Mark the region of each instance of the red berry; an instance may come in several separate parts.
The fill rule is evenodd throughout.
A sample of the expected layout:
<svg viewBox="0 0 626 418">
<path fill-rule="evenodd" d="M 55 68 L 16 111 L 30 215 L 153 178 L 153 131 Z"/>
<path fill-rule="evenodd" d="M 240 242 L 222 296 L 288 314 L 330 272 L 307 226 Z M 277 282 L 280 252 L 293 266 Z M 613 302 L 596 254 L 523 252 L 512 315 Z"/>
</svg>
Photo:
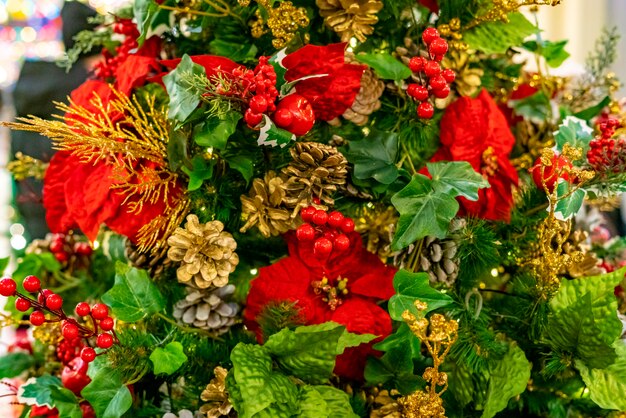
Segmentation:
<svg viewBox="0 0 626 418">
<path fill-rule="evenodd" d="M 63 301 L 62 297 L 58 295 L 53 293 L 46 297 L 46 307 L 52 310 L 58 310 L 62 307 Z"/>
<path fill-rule="evenodd" d="M 40 288 L 41 284 L 39 279 L 35 276 L 29 275 L 24 280 L 22 285 L 24 289 L 28 292 L 32 293 L 37 292 Z"/>
<path fill-rule="evenodd" d="M 314 239 L 316 231 L 315 230 L 311 225 L 307 224 L 303 224 L 297 228 L 296 233 L 297 239 L 300 241 L 310 241 Z"/>
<path fill-rule="evenodd" d="M 440 90 L 447 86 L 447 83 L 444 77 L 440 75 L 430 78 L 429 83 L 430 87 L 434 90 Z"/>
<path fill-rule="evenodd" d="M 328 238 L 322 237 L 316 240 L 314 244 L 313 250 L 314 254 L 317 258 L 326 258 L 332 252 L 333 246 L 332 242 Z"/>
<path fill-rule="evenodd" d="M 15 294 L 17 286 L 15 281 L 13 279 L 9 278 L 3 278 L 0 282 L 0 295 L 5 296 L 5 297 L 12 296 Z"/>
<path fill-rule="evenodd" d="M 64 338 L 68 340 L 72 340 L 78 337 L 79 333 L 79 329 L 78 328 L 75 324 L 65 321 L 62 327 L 62 333 Z"/>
<path fill-rule="evenodd" d="M 85 302 L 79 302 L 76 306 L 75 311 L 76 315 L 81 316 L 88 316 L 91 310 L 89 304 Z"/>
<path fill-rule="evenodd" d="M 309 101 L 304 97 L 298 94 L 294 93 L 283 98 L 276 106 L 276 111 L 273 116 L 273 120 L 277 126 L 290 132 L 297 136 L 301 136 L 309 132 L 315 123 L 315 115 L 312 107 Z"/>
<path fill-rule="evenodd" d="M 429 95 L 428 90 L 427 88 L 421 85 L 417 85 L 419 86 L 415 89 L 414 95 L 413 97 L 418 101 L 423 101 L 427 99 Z"/>
<path fill-rule="evenodd" d="M 311 221 L 313 216 L 317 210 L 314 206 L 310 206 L 303 208 L 300 213 L 302 218 L 304 222 L 309 222 Z"/>
<path fill-rule="evenodd" d="M 415 83 L 412 83 L 407 86 L 407 90 L 406 91 L 409 96 L 415 98 L 415 95 L 418 88 L 421 87 L 420 85 Z"/>
<path fill-rule="evenodd" d="M 416 56 L 418 57 L 412 57 L 409 62 L 409 67 L 412 72 L 414 72 L 418 73 L 422 71 L 423 71 L 426 60 L 424 57 Z"/>
<path fill-rule="evenodd" d="M 448 44 L 445 39 L 441 38 L 436 38 L 430 43 L 429 48 L 429 53 L 434 56 L 439 55 L 444 55 L 448 50 Z"/>
<path fill-rule="evenodd" d="M 74 251 L 79 255 L 87 256 L 88 257 L 92 255 L 93 251 L 92 247 L 86 242 L 79 242 L 74 245 Z"/>
<path fill-rule="evenodd" d="M 350 218 L 345 218 L 341 226 L 341 230 L 345 233 L 350 233 L 354 231 L 355 226 L 354 221 Z"/>
<path fill-rule="evenodd" d="M 424 71 L 425 75 L 430 78 L 439 75 L 441 71 L 441 68 L 438 62 L 434 61 L 429 61 L 425 64 Z"/>
<path fill-rule="evenodd" d="M 264 116 L 260 113 L 256 113 L 250 108 L 248 108 L 245 113 L 244 116 L 244 121 L 247 123 L 249 127 L 253 128 L 257 126 L 262 120 Z"/>
<path fill-rule="evenodd" d="M 445 55 L 434 55 L 432 58 L 433 60 L 437 62 L 441 62 L 443 60 L 444 56 Z"/>
<path fill-rule="evenodd" d="M 113 318 L 109 317 L 106 317 L 100 321 L 100 326 L 103 330 L 108 331 L 112 330 L 114 326 L 114 322 Z"/>
<path fill-rule="evenodd" d="M 444 98 L 448 97 L 448 96 L 450 93 L 450 87 L 446 84 L 443 88 L 439 89 L 434 89 L 433 91 L 433 95 L 437 98 L 443 99 Z"/>
<path fill-rule="evenodd" d="M 447 81 L 445 82 L 451 83 L 455 81 L 456 76 L 455 72 L 451 69 L 447 68 L 449 69 L 444 69 L 441 73 L 442 77 Z"/>
<path fill-rule="evenodd" d="M 338 211 L 334 211 L 329 214 L 328 220 L 328 224 L 332 226 L 332 227 L 339 228 L 342 224 L 344 219 L 344 215 Z"/>
<path fill-rule="evenodd" d="M 17 298 L 15 302 L 15 306 L 18 311 L 23 312 L 27 311 L 31 306 L 31 302 L 25 299 L 21 298 Z"/>
<path fill-rule="evenodd" d="M 257 95 L 251 98 L 249 105 L 250 109 L 255 113 L 263 113 L 267 110 L 268 106 L 268 101 L 265 96 L 261 95 Z"/>
<path fill-rule="evenodd" d="M 67 261 L 68 261 L 69 257 L 68 253 L 62 251 L 53 254 L 56 259 L 60 262 L 63 263 Z"/>
<path fill-rule="evenodd" d="M 42 325 L 45 321 L 46 319 L 44 313 L 38 310 L 33 312 L 32 312 L 30 316 L 30 321 L 33 326 L 38 326 Z"/>
<path fill-rule="evenodd" d="M 417 114 L 420 118 L 427 119 L 431 119 L 434 114 L 434 108 L 430 103 L 426 102 L 422 102 L 418 107 L 417 110 Z"/>
<path fill-rule="evenodd" d="M 335 248 L 340 251 L 344 251 L 347 250 L 350 246 L 350 240 L 345 234 L 341 234 L 335 238 L 334 243 Z"/>
<path fill-rule="evenodd" d="M 321 203 L 321 201 L 319 197 L 317 196 L 313 196 L 312 199 L 313 204 L 318 205 L 322 204 Z"/>
<path fill-rule="evenodd" d="M 90 347 L 85 347 L 80 351 L 80 356 L 82 360 L 88 363 L 92 362 L 95 358 L 96 357 L 96 353 L 94 349 Z"/>
<path fill-rule="evenodd" d="M 49 248 L 50 252 L 55 253 L 63 251 L 64 247 L 64 243 L 63 239 L 55 239 L 50 243 Z"/>
<path fill-rule="evenodd" d="M 45 304 L 46 298 L 53 293 L 51 290 L 47 289 L 42 289 L 38 296 L 38 302 L 42 304 Z"/>
<path fill-rule="evenodd" d="M 318 225 L 323 225 L 327 223 L 328 219 L 328 214 L 323 210 L 317 210 L 314 214 L 312 218 L 313 223 L 317 224 Z"/>
<path fill-rule="evenodd" d="M 92 315 L 94 319 L 99 320 L 106 318 L 108 315 L 108 307 L 102 303 L 98 303 L 92 306 Z"/>
<path fill-rule="evenodd" d="M 422 35 L 422 39 L 427 45 L 434 41 L 436 39 L 440 38 L 440 35 L 437 29 L 433 27 L 428 27 L 423 31 Z"/>
<path fill-rule="evenodd" d="M 103 334 L 98 335 L 96 342 L 97 346 L 100 348 L 105 349 L 110 348 L 113 344 L 113 338 L 110 334 L 106 333 L 101 333 Z"/>
</svg>

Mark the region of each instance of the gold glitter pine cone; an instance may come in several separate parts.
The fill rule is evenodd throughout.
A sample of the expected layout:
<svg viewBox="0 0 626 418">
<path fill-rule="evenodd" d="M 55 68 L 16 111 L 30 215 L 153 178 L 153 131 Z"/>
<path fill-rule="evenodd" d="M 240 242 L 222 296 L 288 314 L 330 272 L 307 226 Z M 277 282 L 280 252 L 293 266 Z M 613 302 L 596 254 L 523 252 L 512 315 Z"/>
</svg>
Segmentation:
<svg viewBox="0 0 626 418">
<path fill-rule="evenodd" d="M 164 272 L 166 268 L 172 266 L 173 262 L 167 256 L 167 247 L 163 247 L 155 254 L 147 253 L 139 251 L 137 245 L 133 244 L 130 240 L 126 240 L 125 245 L 125 256 L 132 266 L 136 268 L 147 270 L 153 278 L 159 276 Z"/>
<path fill-rule="evenodd" d="M 457 91 L 459 95 L 466 97 L 473 96 L 478 90 L 482 83 L 483 70 L 479 68 L 474 68 L 470 66 L 472 57 L 468 52 L 453 50 L 446 55 L 441 63 L 443 68 L 450 68 L 455 72 L 456 77 L 452 87 Z"/>
<path fill-rule="evenodd" d="M 312 204 L 313 197 L 318 197 L 323 205 L 333 205 L 335 200 L 330 196 L 346 183 L 347 173 L 347 160 L 335 147 L 315 142 L 298 142 L 290 150 L 293 161 L 286 167 L 282 169 L 282 173 L 287 179 L 284 185 L 286 193 L 284 200 L 286 207 L 295 209 L 292 216 L 298 213 L 301 208 Z"/>
<path fill-rule="evenodd" d="M 374 112 L 380 109 L 381 105 L 380 99 L 385 89 L 385 83 L 377 77 L 369 67 L 363 74 L 361 81 L 361 88 L 350 108 L 347 109 L 342 116 L 346 119 L 360 126 L 364 125 L 368 122 L 369 116 Z"/>
<path fill-rule="evenodd" d="M 572 263 L 566 268 L 561 271 L 562 274 L 567 274 L 573 278 L 587 277 L 599 275 L 606 272 L 598 265 L 600 261 L 594 252 L 588 251 L 589 246 L 586 243 L 588 235 L 586 231 L 580 230 L 573 230 L 570 234 L 566 241 L 562 246 L 563 253 L 572 256 Z"/>
<path fill-rule="evenodd" d="M 256 226 L 264 237 L 276 236 L 282 234 L 295 227 L 294 220 L 290 215 L 290 212 L 282 206 L 286 194 L 283 183 L 283 179 L 279 177 L 272 171 L 268 171 L 263 179 L 254 179 L 248 196 L 243 195 L 240 197 L 242 205 L 242 213 L 246 222 L 239 232 L 245 233 L 249 229 Z"/>
<path fill-rule="evenodd" d="M 374 31 L 374 26 L 378 21 L 377 13 L 383 8 L 383 3 L 379 0 L 316 0 L 316 4 L 320 10 L 320 15 L 325 18 L 325 23 L 340 35 L 342 41 L 346 42 L 355 37 L 361 42 L 365 42 L 367 35 L 371 35 Z"/>
<path fill-rule="evenodd" d="M 189 214 L 184 228 L 178 227 L 167 241 L 169 248 L 167 255 L 170 260 L 182 263 L 177 270 L 177 277 L 180 282 L 202 289 L 206 289 L 211 286 L 222 287 L 228 283 L 228 278 L 240 261 L 235 251 L 237 244 L 231 234 L 223 231 L 224 227 L 222 222 L 215 220 L 201 225 L 198 218 L 195 214 Z"/>
<path fill-rule="evenodd" d="M 208 403 L 202 406 L 199 410 L 209 418 L 216 418 L 232 416 L 231 412 L 234 412 L 232 405 L 230 402 L 225 382 L 228 372 L 229 371 L 219 366 L 214 369 L 215 376 L 206 387 L 201 394 L 201 399 Z"/>
</svg>

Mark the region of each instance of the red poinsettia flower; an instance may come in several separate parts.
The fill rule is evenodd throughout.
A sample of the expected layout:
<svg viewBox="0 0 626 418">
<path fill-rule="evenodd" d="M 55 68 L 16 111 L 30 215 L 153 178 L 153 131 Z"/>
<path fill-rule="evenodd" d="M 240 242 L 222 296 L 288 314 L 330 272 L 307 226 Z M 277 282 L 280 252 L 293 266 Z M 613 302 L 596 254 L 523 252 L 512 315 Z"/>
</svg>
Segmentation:
<svg viewBox="0 0 626 418">
<path fill-rule="evenodd" d="M 424 6 L 428 8 L 432 13 L 438 13 L 439 9 L 438 0 L 419 0 L 419 3 Z"/>
<path fill-rule="evenodd" d="M 317 75 L 321 77 L 314 77 L 299 81 L 295 86 L 296 92 L 307 99 L 312 106 L 317 119 L 329 121 L 343 114 L 352 104 L 360 89 L 360 81 L 366 67 L 362 65 L 345 63 L 345 52 L 346 43 L 339 43 L 323 46 L 307 45 L 288 55 L 282 61 L 282 65 L 287 69 L 285 80 L 290 82 Z"/>
<path fill-rule="evenodd" d="M 332 321 L 342 324 L 351 332 L 359 334 L 370 333 L 378 336 L 378 342 L 392 332 L 392 323 L 388 313 L 378 306 L 377 302 L 389 299 L 394 293 L 392 282 L 396 270 L 383 264 L 375 255 L 368 252 L 363 248 L 360 236 L 356 233 L 350 234 L 351 248 L 345 252 L 334 256 L 328 261 L 326 269 L 309 254 L 311 250 L 297 241 L 292 233 L 287 235 L 290 255 L 274 264 L 260 269 L 259 276 L 252 281 L 244 317 L 246 325 L 261 339 L 260 331 L 256 319 L 266 305 L 272 302 L 288 301 L 295 302 L 306 324 L 317 324 Z M 348 349 L 337 359 L 335 371 L 338 375 L 355 379 L 362 379 L 367 355 L 373 354 L 372 343 Z M 341 291 L 345 286 L 346 292 Z"/>
<path fill-rule="evenodd" d="M 505 117 L 489 94 L 483 89 L 476 98 L 462 97 L 453 102 L 446 110 L 441 122 L 440 138 L 442 147 L 431 160 L 436 161 L 468 161 L 477 172 L 482 174 L 489 182 L 491 187 L 479 190 L 479 199 L 474 202 L 460 197 L 461 208 L 468 214 L 489 220 L 510 220 L 510 211 L 513 204 L 512 187 L 518 183 L 518 175 L 508 158 L 515 141 Z"/>
</svg>

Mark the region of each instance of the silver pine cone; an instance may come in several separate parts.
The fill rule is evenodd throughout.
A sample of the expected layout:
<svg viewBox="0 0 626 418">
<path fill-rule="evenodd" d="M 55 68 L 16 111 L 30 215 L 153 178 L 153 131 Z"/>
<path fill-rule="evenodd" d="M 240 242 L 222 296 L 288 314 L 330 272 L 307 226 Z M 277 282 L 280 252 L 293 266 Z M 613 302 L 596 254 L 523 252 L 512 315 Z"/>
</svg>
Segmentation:
<svg viewBox="0 0 626 418">
<path fill-rule="evenodd" d="M 225 334 L 236 321 L 236 317 L 239 312 L 239 306 L 233 302 L 227 302 L 226 299 L 234 293 L 235 286 L 231 285 L 227 285 L 210 291 L 202 290 L 196 290 L 188 288 L 188 295 L 183 299 L 178 301 L 174 306 L 173 317 L 183 323 L 198 328 L 210 331 L 216 335 Z"/>
</svg>

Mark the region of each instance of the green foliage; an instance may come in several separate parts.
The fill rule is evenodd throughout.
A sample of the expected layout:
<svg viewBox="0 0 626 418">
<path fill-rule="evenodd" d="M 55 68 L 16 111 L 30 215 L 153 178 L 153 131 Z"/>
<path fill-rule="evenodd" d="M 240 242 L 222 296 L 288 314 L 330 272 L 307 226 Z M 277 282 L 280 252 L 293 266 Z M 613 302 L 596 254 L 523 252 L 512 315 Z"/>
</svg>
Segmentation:
<svg viewBox="0 0 626 418">
<path fill-rule="evenodd" d="M 405 322 L 402 322 L 398 328 L 395 331 L 382 341 L 376 344 L 374 348 L 381 351 L 389 351 L 395 348 L 401 348 L 410 350 L 412 360 L 413 359 L 422 359 L 421 350 L 421 342 L 413 333 Z"/>
<path fill-rule="evenodd" d="M 498 267 L 501 262 L 501 258 L 500 252 L 502 244 L 491 225 L 483 220 L 467 217 L 462 227 L 452 233 L 457 244 L 457 257 L 459 265 L 459 271 L 456 284 L 462 295 L 467 290 L 473 288 L 480 279 L 492 269 Z"/>
<path fill-rule="evenodd" d="M 61 57 L 55 64 L 69 72 L 74 64 L 83 56 L 96 53 L 98 48 L 105 48 L 110 49 L 118 43 L 111 40 L 111 30 L 84 30 L 79 32 L 73 37 L 74 43 L 71 49 L 67 50 L 64 56 Z"/>
<path fill-rule="evenodd" d="M 26 370 L 33 366 L 34 360 L 32 356 L 28 354 L 20 352 L 10 353 L 0 357 L 0 379 L 16 377 Z"/>
<path fill-rule="evenodd" d="M 555 206 L 555 214 L 560 215 L 565 220 L 569 219 L 576 215 L 582 206 L 587 192 L 583 188 L 579 188 L 571 192 L 572 185 L 569 182 L 561 179 L 557 187 L 557 196 L 560 198 Z"/>
<path fill-rule="evenodd" d="M 193 138 L 196 144 L 205 147 L 212 147 L 219 150 L 225 149 L 228 140 L 235 131 L 238 122 L 242 117 L 241 113 L 233 111 L 229 111 L 219 115 L 212 115 L 204 122 L 194 127 L 194 134 Z"/>
<path fill-rule="evenodd" d="M 182 124 L 187 120 L 196 109 L 200 103 L 201 99 L 200 95 L 193 87 L 189 79 L 190 76 L 205 76 L 205 71 L 203 67 L 194 63 L 188 55 L 184 55 L 177 67 L 163 78 L 163 83 L 165 84 L 170 100 L 168 113 L 168 117 Z"/>
<path fill-rule="evenodd" d="M 211 179 L 213 175 L 213 171 L 216 161 L 215 159 L 207 160 L 201 155 L 196 155 L 191 160 L 193 169 L 190 169 L 185 166 L 182 167 L 182 171 L 189 176 L 188 191 L 193 191 L 200 188 L 205 180 Z"/>
<path fill-rule="evenodd" d="M 158 290 L 151 281 L 146 271 L 133 268 L 118 262 L 116 265 L 115 285 L 107 292 L 102 297 L 102 301 L 111 307 L 113 315 L 118 319 L 127 322 L 137 322 L 164 309 L 164 299 Z"/>
<path fill-rule="evenodd" d="M 580 111 L 574 114 L 574 117 L 587 121 L 599 115 L 604 108 L 610 104 L 611 100 L 610 96 L 606 96 L 596 104 Z"/>
<path fill-rule="evenodd" d="M 425 382 L 422 378 L 414 374 L 414 366 L 410 347 L 397 346 L 390 348 L 381 358 L 371 357 L 368 358 L 364 373 L 365 378 L 367 383 L 373 385 L 383 385 L 384 387 L 397 389 L 400 393 L 406 395 L 415 391 L 424 386 Z"/>
<path fill-rule="evenodd" d="M 369 54 L 358 54 L 354 56 L 356 60 L 367 65 L 374 70 L 379 78 L 397 81 L 401 81 L 411 76 L 412 72 L 408 67 L 389 54 L 385 53 L 373 53 Z"/>
<path fill-rule="evenodd" d="M 153 364 L 154 374 L 171 374 L 175 372 L 186 362 L 188 358 L 185 354 L 181 342 L 174 341 L 169 343 L 163 348 L 159 347 L 155 348 L 149 358 Z"/>
<path fill-rule="evenodd" d="M 36 378 L 31 378 L 26 382 L 20 386 L 20 391 L 18 395 L 20 401 L 28 405 L 47 406 L 50 408 L 54 408 L 54 400 L 52 394 L 52 388 L 62 388 L 61 380 L 57 377 L 46 374 Z"/>
<path fill-rule="evenodd" d="M 266 340 L 272 335 L 277 333 L 283 329 L 293 329 L 304 324 L 304 320 L 295 302 L 283 301 L 272 301 L 264 306 L 257 319 L 259 325 L 264 339 Z"/>
<path fill-rule="evenodd" d="M 334 387 L 317 385 L 319 386 L 306 386 L 301 389 L 300 394 L 300 411 L 297 416 L 300 418 L 316 418 L 320 417 L 337 418 L 356 418 L 358 417 L 354 412 L 350 404 L 348 395 L 343 391 Z"/>
<path fill-rule="evenodd" d="M 79 401 L 75 394 L 68 389 L 62 387 L 52 386 L 50 388 L 52 401 L 54 406 L 58 411 L 59 417 L 76 418 L 82 418 L 83 414 L 79 405 Z"/>
<path fill-rule="evenodd" d="M 140 33 L 138 40 L 139 46 L 148 38 L 153 35 L 162 34 L 171 25 L 173 17 L 170 11 L 160 8 L 158 4 L 153 0 L 136 0 L 133 4 L 133 14 L 137 24 L 137 28 Z M 163 4 L 171 6 L 174 2 L 171 0 L 167 0 Z"/>
<path fill-rule="evenodd" d="M 575 364 L 589 390 L 591 399 L 598 405 L 603 408 L 607 409 L 626 410 L 626 376 L 626 346 L 622 343 L 616 343 L 617 355 L 617 360 L 612 364 L 605 368 L 600 369 L 589 366 L 582 360 L 576 360 Z"/>
<path fill-rule="evenodd" d="M 471 48 L 479 50 L 487 54 L 504 54 L 510 47 L 519 45 L 528 36 L 536 32 L 537 28 L 521 13 L 510 13 L 508 16 L 509 23 L 505 23 L 501 21 L 487 22 L 474 27 L 463 34 L 463 39 Z"/>
<path fill-rule="evenodd" d="M 536 123 L 544 123 L 542 122 L 551 118 L 552 109 L 549 97 L 543 91 L 538 91 L 537 93 L 519 100 L 512 100 L 510 101 L 516 114 Z"/>
<path fill-rule="evenodd" d="M 354 164 L 353 176 L 361 180 L 373 179 L 380 183 L 388 185 L 395 181 L 399 175 L 399 171 L 395 164 L 398 152 L 398 138 L 396 134 L 385 132 L 378 130 L 373 130 L 367 137 L 358 141 L 350 141 L 348 149 L 344 154 L 350 163 Z"/>
<path fill-rule="evenodd" d="M 544 57 L 548 66 L 555 68 L 560 66 L 570 55 L 565 49 L 565 47 L 568 41 L 564 40 L 555 42 L 547 41 L 549 40 L 537 39 L 539 40 L 528 41 L 523 43 L 524 48 L 541 56 Z"/>
<path fill-rule="evenodd" d="M 562 122 L 554 136 L 557 148 L 560 153 L 566 143 L 573 147 L 582 148 L 583 154 L 584 156 L 589 148 L 589 144 L 593 137 L 593 129 L 582 119 L 572 116 L 568 116 Z"/>
<path fill-rule="evenodd" d="M 90 366 L 89 374 L 92 380 L 81 392 L 82 396 L 91 404 L 99 418 L 119 418 L 132 406 L 132 396 L 128 388 L 124 383 L 118 370 L 108 365 L 98 369 L 93 373 Z"/>
<path fill-rule="evenodd" d="M 264 115 L 261 127 L 257 141 L 258 145 L 267 145 L 273 147 L 279 146 L 284 147 L 291 142 L 296 140 L 296 136 L 292 133 L 278 127 L 274 123 L 267 115 Z"/>
<path fill-rule="evenodd" d="M 426 164 L 433 178 L 431 179 L 421 174 L 415 174 L 409 184 L 393 196 L 391 201 L 400 214 L 397 229 L 392 242 L 392 249 L 401 249 L 426 236 L 433 236 L 441 238 L 446 237 L 450 222 L 458 211 L 459 205 L 455 198 L 460 195 L 472 200 L 478 198 L 477 189 L 490 186 L 488 182 L 479 174 L 473 170 L 470 164 L 466 162 L 439 162 Z"/>
<path fill-rule="evenodd" d="M 414 305 L 415 300 L 420 300 L 428 305 L 426 313 L 448 305 L 452 303 L 451 297 L 430 287 L 428 274 L 424 273 L 411 273 L 401 268 L 395 275 L 393 283 L 396 293 L 389 301 L 389 313 L 393 320 L 402 321 L 402 313 L 407 310 L 415 316 L 419 316 L 420 314 Z"/>
</svg>

